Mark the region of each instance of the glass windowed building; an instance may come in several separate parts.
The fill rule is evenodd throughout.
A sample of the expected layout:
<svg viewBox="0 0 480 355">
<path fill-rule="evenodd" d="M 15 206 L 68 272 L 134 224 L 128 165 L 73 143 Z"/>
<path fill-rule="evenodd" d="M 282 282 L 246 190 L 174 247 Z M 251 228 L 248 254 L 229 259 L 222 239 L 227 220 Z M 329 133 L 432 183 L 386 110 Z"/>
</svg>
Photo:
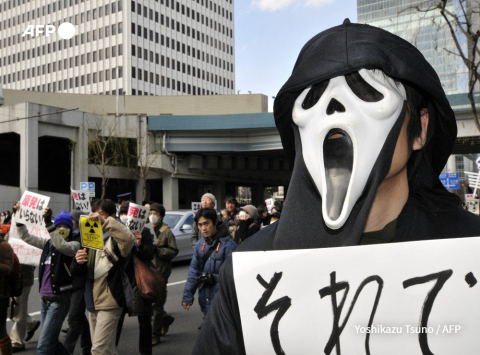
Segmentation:
<svg viewBox="0 0 480 355">
<path fill-rule="evenodd" d="M 452 54 L 456 49 L 447 25 L 438 11 L 424 11 L 439 1 L 411 0 L 357 0 L 358 23 L 366 23 L 387 30 L 409 41 L 418 48 L 437 72 L 447 95 L 467 92 L 467 70 L 457 55 Z M 456 12 L 455 0 L 447 0 L 447 11 Z M 466 41 L 462 38 L 462 43 L 466 48 Z"/>
</svg>

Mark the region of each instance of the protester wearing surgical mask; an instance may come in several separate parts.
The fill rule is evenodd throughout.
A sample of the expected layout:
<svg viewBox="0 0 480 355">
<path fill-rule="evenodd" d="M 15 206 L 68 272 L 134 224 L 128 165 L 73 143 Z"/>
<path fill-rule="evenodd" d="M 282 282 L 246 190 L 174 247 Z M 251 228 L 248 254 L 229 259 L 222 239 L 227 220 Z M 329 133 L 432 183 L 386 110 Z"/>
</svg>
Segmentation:
<svg viewBox="0 0 480 355">
<path fill-rule="evenodd" d="M 165 209 L 162 204 L 155 203 L 150 206 L 149 220 L 152 225 L 155 234 L 157 238 L 157 243 L 155 246 L 155 256 L 153 261 L 157 270 L 161 273 L 166 285 L 167 283 L 172 270 L 172 259 L 177 255 L 179 251 L 177 247 L 175 237 L 166 223 L 163 223 L 163 218 L 165 215 Z M 152 345 L 154 346 L 160 344 L 160 336 L 164 336 L 168 331 L 169 327 L 173 322 L 174 318 L 166 313 L 164 309 L 166 299 L 160 304 L 158 303 L 154 304 L 154 315 L 152 337 Z"/>
<path fill-rule="evenodd" d="M 72 288 L 72 276 L 69 270 L 72 260 L 80 247 L 79 241 L 72 240 L 73 220 L 72 215 L 67 211 L 60 211 L 52 224 L 52 210 L 47 207 L 43 214 L 45 225 L 51 239 L 46 239 L 29 234 L 25 225 L 17 223 L 18 234 L 22 240 L 31 245 L 43 250 L 40 261 L 38 279 L 41 301 L 41 320 L 42 328 L 38 342 L 37 353 L 43 355 L 50 355 L 56 353 L 68 353 L 64 346 L 58 340 L 62 325 L 70 307 Z M 17 212 L 20 208 L 19 202 L 13 207 Z"/>
</svg>

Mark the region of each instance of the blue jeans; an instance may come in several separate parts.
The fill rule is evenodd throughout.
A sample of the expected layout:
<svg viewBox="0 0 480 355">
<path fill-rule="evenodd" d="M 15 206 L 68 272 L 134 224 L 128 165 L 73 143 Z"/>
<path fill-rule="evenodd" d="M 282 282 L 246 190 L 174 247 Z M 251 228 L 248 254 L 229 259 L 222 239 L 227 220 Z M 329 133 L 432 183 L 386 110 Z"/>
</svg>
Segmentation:
<svg viewBox="0 0 480 355">
<path fill-rule="evenodd" d="M 42 300 L 41 309 L 41 322 L 42 326 L 37 349 L 37 353 L 41 355 L 51 355 L 55 353 L 70 354 L 59 341 L 58 338 L 65 318 L 69 310 L 70 304 L 70 298 L 64 298 L 66 299 L 56 302 L 51 302 Z"/>
</svg>

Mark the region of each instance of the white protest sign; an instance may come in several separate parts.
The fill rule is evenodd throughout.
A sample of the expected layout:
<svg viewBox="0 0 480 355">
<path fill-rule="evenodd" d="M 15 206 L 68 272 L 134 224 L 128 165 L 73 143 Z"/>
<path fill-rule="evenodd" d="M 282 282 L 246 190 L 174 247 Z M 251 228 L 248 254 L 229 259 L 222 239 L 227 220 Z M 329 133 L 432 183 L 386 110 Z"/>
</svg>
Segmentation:
<svg viewBox="0 0 480 355">
<path fill-rule="evenodd" d="M 247 354 L 339 354 L 347 355 L 368 354 L 478 354 L 480 347 L 480 306 L 480 286 L 475 278 L 480 278 L 480 237 L 365 246 L 285 251 L 233 252 L 233 270 L 245 345 Z"/>
<path fill-rule="evenodd" d="M 474 194 L 465 194 L 465 200 L 467 200 L 474 199 Z"/>
<path fill-rule="evenodd" d="M 72 196 L 74 200 L 76 206 L 80 208 L 83 212 L 91 212 L 91 207 L 88 192 L 80 190 L 71 190 Z"/>
<path fill-rule="evenodd" d="M 266 208 L 267 206 L 268 213 L 271 213 L 272 209 L 274 206 L 274 199 L 272 198 L 265 200 Z"/>
<path fill-rule="evenodd" d="M 136 204 L 130 202 L 127 215 L 128 219 L 127 221 L 127 225 L 132 232 L 139 231 L 141 232 L 148 218 L 148 215 L 151 208 Z"/>
<path fill-rule="evenodd" d="M 42 253 L 41 249 L 34 247 L 26 243 L 20 239 L 18 234 L 18 230 L 16 226 L 15 217 L 13 217 L 11 226 L 9 232 L 9 239 L 8 241 L 11 245 L 14 251 L 17 255 L 20 263 L 33 266 L 38 266 L 40 262 L 40 258 Z M 51 238 L 50 237 L 48 231 L 44 228 L 27 226 L 27 229 L 30 235 L 33 235 L 47 239 Z"/>
<path fill-rule="evenodd" d="M 195 215 L 197 212 L 201 207 L 201 202 L 193 202 L 191 203 L 192 207 L 192 211 Z"/>
<path fill-rule="evenodd" d="M 45 227 L 43 216 L 44 209 L 47 207 L 50 199 L 50 197 L 44 196 L 33 192 L 25 191 L 22 196 L 20 203 L 20 208 L 16 215 L 18 222 L 24 224 L 28 226 L 37 227 Z"/>
</svg>

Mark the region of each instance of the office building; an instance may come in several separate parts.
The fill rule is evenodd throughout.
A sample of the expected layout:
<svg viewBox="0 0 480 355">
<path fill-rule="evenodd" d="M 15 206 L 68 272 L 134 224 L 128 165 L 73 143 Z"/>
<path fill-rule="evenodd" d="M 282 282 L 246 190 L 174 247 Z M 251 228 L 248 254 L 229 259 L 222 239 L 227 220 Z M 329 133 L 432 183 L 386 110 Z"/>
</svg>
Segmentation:
<svg viewBox="0 0 480 355">
<path fill-rule="evenodd" d="M 382 28 L 403 38 L 415 45 L 422 53 L 437 72 L 447 94 L 467 93 L 467 70 L 460 58 L 452 53 L 457 51 L 450 33 L 448 27 L 438 11 L 420 11 L 416 8 L 424 10 L 429 6 L 433 6 L 435 2 L 430 2 L 415 0 L 398 1 L 386 0 L 357 0 L 357 7 L 358 22 Z M 453 0 L 447 0 L 447 11 L 455 12 L 455 5 Z M 460 36 L 460 40 L 466 43 Z"/>
<path fill-rule="evenodd" d="M 4 89 L 87 94 L 111 94 L 144 95 L 212 95 L 231 94 L 235 93 L 234 29 L 233 0 L 114 0 L 1 0 L 0 5 L 0 76 Z M 56 29 L 65 21 L 75 25 L 76 33 L 74 37 L 66 40 L 59 37 L 58 33 L 22 36 L 30 25 L 39 26 L 53 25 Z"/>
</svg>

